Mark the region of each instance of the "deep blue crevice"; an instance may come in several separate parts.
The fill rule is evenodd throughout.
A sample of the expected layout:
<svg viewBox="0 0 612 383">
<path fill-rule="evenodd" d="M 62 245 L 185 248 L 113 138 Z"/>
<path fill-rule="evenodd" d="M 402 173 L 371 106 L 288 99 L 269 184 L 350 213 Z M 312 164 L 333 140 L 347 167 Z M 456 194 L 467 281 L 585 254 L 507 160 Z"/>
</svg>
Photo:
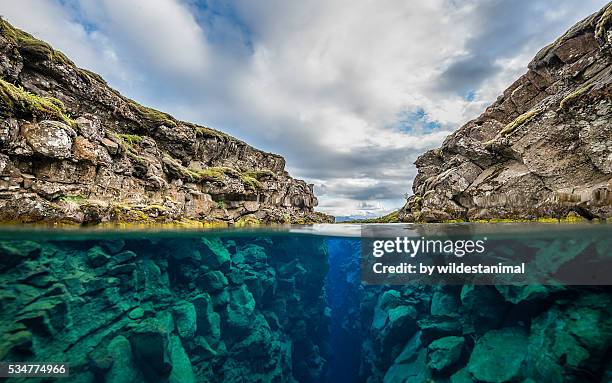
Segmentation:
<svg viewBox="0 0 612 383">
<path fill-rule="evenodd" d="M 362 290 L 360 280 L 359 257 L 359 241 L 347 239 L 327 239 L 327 244 L 329 263 L 329 271 L 325 283 L 327 302 L 331 310 L 331 346 L 333 351 L 329 369 L 329 382 L 352 383 L 359 381 L 360 360 L 362 340 L 360 321 L 360 305 Z"/>
</svg>

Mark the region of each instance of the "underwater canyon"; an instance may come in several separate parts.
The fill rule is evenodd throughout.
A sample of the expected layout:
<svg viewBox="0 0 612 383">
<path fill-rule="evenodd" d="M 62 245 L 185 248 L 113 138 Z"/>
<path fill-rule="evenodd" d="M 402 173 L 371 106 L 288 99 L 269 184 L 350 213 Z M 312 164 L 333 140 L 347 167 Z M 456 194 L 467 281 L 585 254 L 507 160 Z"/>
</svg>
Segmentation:
<svg viewBox="0 0 612 383">
<path fill-rule="evenodd" d="M 149 231 L 6 229 L 0 235 L 0 292 L 1 360 L 67 362 L 70 366 L 69 382 L 453 382 L 609 382 L 612 378 L 612 294 L 606 286 L 429 286 L 423 285 L 389 286 L 363 285 L 360 273 L 360 239 L 350 235 L 314 233 L 290 227 L 199 231 Z M 563 230 L 565 240 L 560 239 L 560 225 L 548 225 L 545 236 L 522 235 L 524 248 L 569 255 L 565 260 L 589 250 L 606 257 L 612 245 L 607 224 L 591 228 L 592 236 L 584 236 L 579 230 Z"/>
</svg>

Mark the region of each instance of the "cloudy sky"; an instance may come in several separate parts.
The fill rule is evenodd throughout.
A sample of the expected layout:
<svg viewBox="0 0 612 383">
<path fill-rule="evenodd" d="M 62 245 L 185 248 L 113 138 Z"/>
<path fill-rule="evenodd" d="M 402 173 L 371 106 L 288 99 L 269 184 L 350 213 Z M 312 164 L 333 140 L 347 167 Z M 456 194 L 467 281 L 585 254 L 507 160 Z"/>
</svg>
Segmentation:
<svg viewBox="0 0 612 383">
<path fill-rule="evenodd" d="M 478 114 L 524 71 L 534 54 L 577 21 L 601 8 L 607 0 L 439 0 L 421 1 L 391 0 L 247 0 L 225 1 L 209 0 L 22 0 L 0 2 L 0 13 L 12 23 L 61 49 L 80 66 L 98 72 L 114 87 L 129 97 L 183 119 L 218 128 L 261 149 L 284 155 L 292 175 L 314 183 L 320 202 L 319 210 L 338 215 L 379 215 L 401 206 L 416 172 L 413 163 L 419 153 L 439 145 L 447 134 Z"/>
</svg>

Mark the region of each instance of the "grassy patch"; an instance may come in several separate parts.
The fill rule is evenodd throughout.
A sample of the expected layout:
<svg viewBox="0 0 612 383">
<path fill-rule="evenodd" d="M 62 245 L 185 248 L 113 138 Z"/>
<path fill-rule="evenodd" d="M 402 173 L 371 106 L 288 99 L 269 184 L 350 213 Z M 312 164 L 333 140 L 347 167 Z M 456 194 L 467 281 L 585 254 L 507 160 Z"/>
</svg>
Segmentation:
<svg viewBox="0 0 612 383">
<path fill-rule="evenodd" d="M 509 134 L 512 132 L 518 127 L 530 121 L 539 111 L 536 109 L 532 109 L 523 114 L 519 116 L 513 121 L 505 126 L 500 132 L 500 135 L 504 136 Z"/>
<path fill-rule="evenodd" d="M 586 93 L 592 88 L 595 83 L 596 82 L 592 81 L 583 85 L 563 98 L 560 102 L 559 106 L 561 109 L 565 109 L 567 107 L 576 100 Z"/>
<path fill-rule="evenodd" d="M 184 176 L 194 182 L 208 181 L 212 181 L 223 182 L 226 176 L 230 176 L 237 177 L 240 175 L 236 170 L 228 167 L 210 167 L 201 169 L 187 168 L 183 168 L 182 171 Z"/>
<path fill-rule="evenodd" d="M 81 205 L 88 201 L 87 200 L 84 196 L 80 195 L 65 195 L 58 198 L 58 199 L 63 202 L 68 202 L 77 204 Z"/>
<path fill-rule="evenodd" d="M 266 169 L 264 170 L 260 170 L 248 171 L 241 173 L 245 176 L 253 178 L 257 180 L 260 180 L 264 178 L 271 178 L 275 176 L 275 173 L 270 170 Z"/>
<path fill-rule="evenodd" d="M 252 214 L 246 214 L 248 215 L 241 216 L 235 223 L 236 226 L 256 226 L 261 224 L 261 221 L 256 217 Z"/>
<path fill-rule="evenodd" d="M 107 84 L 105 80 L 99 75 L 86 69 L 80 68 L 78 68 L 77 71 L 81 76 L 83 78 L 88 82 L 91 84 L 95 82 L 98 82 L 106 85 Z"/>
<path fill-rule="evenodd" d="M 604 13 L 603 14 L 600 18 L 596 26 L 595 33 L 595 37 L 604 39 L 604 35 L 606 31 L 606 28 L 605 28 L 608 23 L 612 22 L 612 5 L 608 5 Z"/>
<path fill-rule="evenodd" d="M 116 134 L 115 136 L 120 139 L 122 140 L 131 146 L 142 143 L 143 137 L 139 135 L 131 134 Z"/>
<path fill-rule="evenodd" d="M 111 217 L 114 221 L 121 222 L 139 222 L 148 221 L 149 217 L 145 213 L 130 206 L 123 204 L 119 203 L 111 206 L 110 211 Z"/>
<path fill-rule="evenodd" d="M 20 116 L 35 116 L 63 121 L 69 125 L 75 124 L 66 113 L 66 109 L 63 103 L 58 99 L 51 97 L 43 97 L 35 95 L 0 78 L 0 102 L 1 100 L 0 110 L 1 114 L 7 117 Z"/>
<path fill-rule="evenodd" d="M 143 106 L 132 100 L 128 100 L 128 104 L 132 109 L 135 113 L 145 120 L 158 125 L 164 125 L 170 127 L 176 127 L 177 125 L 174 119 L 169 114 L 147 107 Z"/>
<path fill-rule="evenodd" d="M 246 188 L 253 190 L 257 190 L 261 188 L 262 188 L 262 184 L 256 178 L 249 176 L 245 174 L 241 174 L 240 176 L 241 180 Z"/>
<path fill-rule="evenodd" d="M 226 137 L 226 135 L 220 132 L 210 128 L 198 126 L 197 125 L 194 129 L 196 134 L 196 137 L 201 138 L 221 138 Z"/>
</svg>

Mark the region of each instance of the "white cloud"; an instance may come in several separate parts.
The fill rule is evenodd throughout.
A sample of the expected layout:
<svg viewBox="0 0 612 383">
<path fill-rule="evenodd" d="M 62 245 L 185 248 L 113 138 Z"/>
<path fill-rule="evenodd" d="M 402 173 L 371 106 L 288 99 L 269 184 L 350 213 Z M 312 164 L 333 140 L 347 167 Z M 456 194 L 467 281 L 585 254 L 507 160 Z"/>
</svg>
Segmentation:
<svg viewBox="0 0 612 383">
<path fill-rule="evenodd" d="M 131 64 L 148 72 L 152 70 L 160 74 L 170 73 L 174 76 L 193 78 L 198 76 L 205 71 L 209 56 L 208 46 L 204 32 L 186 6 L 174 0 L 86 0 L 79 3 L 82 14 L 89 23 L 93 23 L 100 31 L 109 37 L 120 52 L 129 54 Z"/>
</svg>

